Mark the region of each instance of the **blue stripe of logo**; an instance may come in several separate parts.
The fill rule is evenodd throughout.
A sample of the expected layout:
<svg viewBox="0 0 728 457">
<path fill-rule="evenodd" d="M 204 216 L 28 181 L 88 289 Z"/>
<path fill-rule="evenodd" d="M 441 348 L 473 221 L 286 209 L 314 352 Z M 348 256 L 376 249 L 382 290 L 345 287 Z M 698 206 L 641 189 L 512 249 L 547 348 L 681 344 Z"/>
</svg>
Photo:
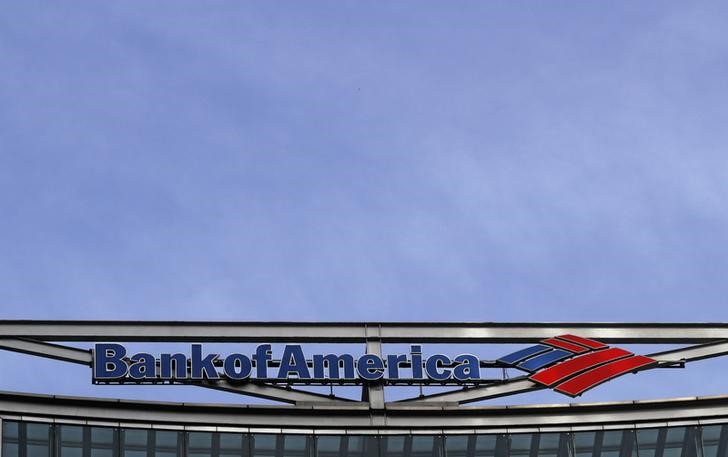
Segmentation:
<svg viewBox="0 0 728 457">
<path fill-rule="evenodd" d="M 497 361 L 506 364 L 512 365 L 520 361 L 544 352 L 549 351 L 551 347 L 543 345 L 535 345 L 537 346 L 528 347 L 500 358 Z"/>
<path fill-rule="evenodd" d="M 550 364 L 574 355 L 572 352 L 558 349 L 533 357 L 518 365 L 519 368 L 529 371 L 535 371 Z"/>
</svg>

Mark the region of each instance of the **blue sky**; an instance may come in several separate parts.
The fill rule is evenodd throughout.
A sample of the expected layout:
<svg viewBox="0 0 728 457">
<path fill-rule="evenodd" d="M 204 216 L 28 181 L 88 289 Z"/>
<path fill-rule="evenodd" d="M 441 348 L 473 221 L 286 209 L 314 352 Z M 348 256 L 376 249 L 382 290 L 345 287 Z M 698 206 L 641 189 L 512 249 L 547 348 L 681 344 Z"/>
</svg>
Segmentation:
<svg viewBox="0 0 728 457">
<path fill-rule="evenodd" d="M 38 2 L 7 3 L 0 14 L 0 304 L 3 318 L 68 319 L 594 321 L 727 321 L 728 271 L 728 59 L 727 4 L 719 2 L 383 2 Z M 667 394 L 727 393 L 724 383 L 703 381 L 716 362 L 702 362 L 705 369 L 672 370 Z M 57 383 L 56 393 L 117 394 L 88 386 L 85 370 Z M 655 394 L 654 383 L 621 382 L 631 393 L 614 388 L 611 397 Z M 49 387 L 5 379 L 2 387 L 48 392 Z M 0 354 L 2 363 L 37 364 L 17 355 Z M 142 388 L 137 396 L 158 395 Z"/>
</svg>

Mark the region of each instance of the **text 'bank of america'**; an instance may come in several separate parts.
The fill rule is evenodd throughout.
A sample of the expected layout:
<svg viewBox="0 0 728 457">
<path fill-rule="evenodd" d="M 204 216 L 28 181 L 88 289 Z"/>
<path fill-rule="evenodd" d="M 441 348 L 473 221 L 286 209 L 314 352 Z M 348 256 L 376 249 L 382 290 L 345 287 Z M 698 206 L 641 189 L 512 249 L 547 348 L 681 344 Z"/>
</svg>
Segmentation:
<svg viewBox="0 0 728 457">
<path fill-rule="evenodd" d="M 357 378 L 370 381 L 382 379 L 401 379 L 403 368 L 408 368 L 413 379 L 429 379 L 437 381 L 452 379 L 463 381 L 480 379 L 480 360 L 476 355 L 461 354 L 451 358 L 444 354 L 436 354 L 423 358 L 421 345 L 411 345 L 409 354 L 391 354 L 383 357 L 376 354 L 364 354 L 355 358 L 352 354 L 312 354 L 311 368 L 301 345 L 286 345 L 283 349 L 277 369 L 269 364 L 274 360 L 271 344 L 260 344 L 251 356 L 239 353 L 233 353 L 226 356 L 215 353 L 204 353 L 202 344 L 192 344 L 189 357 L 182 353 L 161 353 L 159 357 L 147 352 L 136 353 L 127 359 L 132 363 L 126 363 L 127 349 L 121 344 L 96 344 L 94 351 L 94 380 L 114 380 L 128 378 L 132 380 L 172 380 L 176 379 L 215 380 L 223 377 L 234 380 L 244 380 L 253 377 L 260 380 L 273 379 L 328 380 L 353 380 Z"/>
</svg>

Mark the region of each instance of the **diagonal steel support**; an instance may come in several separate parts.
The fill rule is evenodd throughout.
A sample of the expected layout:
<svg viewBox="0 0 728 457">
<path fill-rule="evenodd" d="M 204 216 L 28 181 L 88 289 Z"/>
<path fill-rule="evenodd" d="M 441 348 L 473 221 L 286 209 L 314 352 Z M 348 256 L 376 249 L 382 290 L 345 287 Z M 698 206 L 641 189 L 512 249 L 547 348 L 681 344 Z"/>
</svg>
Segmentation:
<svg viewBox="0 0 728 457">
<path fill-rule="evenodd" d="M 40 341 L 26 339 L 0 338 L 0 349 L 53 359 L 67 362 L 80 364 L 88 366 L 92 366 L 92 354 L 90 350 L 85 350 L 56 344 L 52 344 Z"/>
<path fill-rule="evenodd" d="M 517 378 L 495 385 L 484 387 L 467 388 L 412 398 L 399 401 L 398 403 L 419 404 L 435 403 L 439 404 L 444 403 L 454 403 L 463 404 L 505 396 L 545 389 L 543 385 L 534 382 L 526 378 Z"/>
<path fill-rule="evenodd" d="M 244 384 L 232 384 L 225 380 L 221 380 L 214 382 L 209 382 L 202 384 L 184 382 L 187 384 L 217 390 L 283 402 L 297 405 L 306 404 L 339 404 L 344 403 L 349 405 L 356 402 L 348 399 L 289 388 L 253 383 L 249 382 Z"/>
<path fill-rule="evenodd" d="M 711 343 L 697 345 L 651 354 L 648 356 L 662 363 L 668 364 L 672 363 L 691 362 L 724 355 L 728 354 L 728 339 Z"/>
</svg>

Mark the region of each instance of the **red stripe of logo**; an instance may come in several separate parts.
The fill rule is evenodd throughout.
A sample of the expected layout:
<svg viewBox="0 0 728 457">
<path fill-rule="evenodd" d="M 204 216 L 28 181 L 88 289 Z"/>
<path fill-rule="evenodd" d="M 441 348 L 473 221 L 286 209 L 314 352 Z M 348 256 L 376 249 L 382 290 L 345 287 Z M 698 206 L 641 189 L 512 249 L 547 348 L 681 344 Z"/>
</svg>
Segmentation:
<svg viewBox="0 0 728 457">
<path fill-rule="evenodd" d="M 657 362 L 653 359 L 645 356 L 638 355 L 614 361 L 590 370 L 579 375 L 557 386 L 555 390 L 570 396 L 575 397 L 592 388 L 604 382 L 632 371 L 652 364 Z"/>
<path fill-rule="evenodd" d="M 575 344 L 570 342 L 552 338 L 544 340 L 540 342 L 552 346 L 556 347 L 578 354 L 588 351 L 588 349 L 580 345 Z"/>
<path fill-rule="evenodd" d="M 547 386 L 551 386 L 574 375 L 602 364 L 632 355 L 632 353 L 620 348 L 612 348 L 583 355 L 558 364 L 530 376 L 531 380 L 538 382 Z"/>
<path fill-rule="evenodd" d="M 600 349 L 607 348 L 607 345 L 598 341 L 580 337 L 575 335 L 568 334 L 566 335 L 561 335 L 556 338 L 564 340 L 575 343 L 588 347 L 592 349 Z"/>
</svg>

